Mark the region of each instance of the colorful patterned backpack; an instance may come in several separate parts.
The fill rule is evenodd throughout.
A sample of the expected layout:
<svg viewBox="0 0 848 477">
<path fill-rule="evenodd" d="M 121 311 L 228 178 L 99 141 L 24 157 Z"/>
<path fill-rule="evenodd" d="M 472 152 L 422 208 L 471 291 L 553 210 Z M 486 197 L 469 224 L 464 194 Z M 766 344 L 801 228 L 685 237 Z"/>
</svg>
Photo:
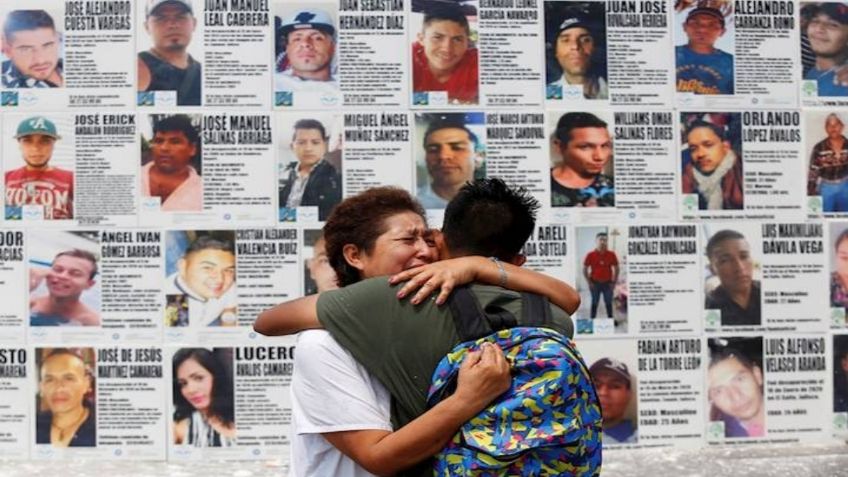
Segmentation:
<svg viewBox="0 0 848 477">
<path fill-rule="evenodd" d="M 476 350 L 484 342 L 496 343 L 502 348 L 513 369 L 513 382 L 511 388 L 488 407 L 462 426 L 446 447 L 435 457 L 434 476 L 599 476 L 601 467 L 601 412 L 598 398 L 587 367 L 570 339 L 547 327 L 551 322 L 551 312 L 546 298 L 531 294 L 522 294 L 522 315 L 521 328 L 512 314 L 498 307 L 481 310 L 477 300 L 467 287 L 454 290 L 449 303 L 461 341 L 437 366 L 429 392 L 428 405 L 433 406 L 455 390 L 459 367 L 466 353 Z"/>
</svg>

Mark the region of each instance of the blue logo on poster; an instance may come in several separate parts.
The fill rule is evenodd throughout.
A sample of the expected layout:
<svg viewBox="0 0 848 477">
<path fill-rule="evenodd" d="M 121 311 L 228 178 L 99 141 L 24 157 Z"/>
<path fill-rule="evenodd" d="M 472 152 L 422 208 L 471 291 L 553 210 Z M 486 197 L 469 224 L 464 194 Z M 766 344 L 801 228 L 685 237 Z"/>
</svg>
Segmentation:
<svg viewBox="0 0 848 477">
<path fill-rule="evenodd" d="M 144 91 L 137 93 L 137 106 L 155 106 L 155 91 Z"/>
<path fill-rule="evenodd" d="M 546 99 L 562 100 L 563 97 L 562 92 L 562 86 L 558 85 L 546 85 Z"/>
<path fill-rule="evenodd" d="M 293 92 L 287 91 L 277 91 L 275 94 L 275 106 L 293 106 Z"/>
<path fill-rule="evenodd" d="M 576 322 L 577 334 L 593 334 L 593 321 L 590 319 L 577 319 Z"/>
<path fill-rule="evenodd" d="M 22 207 L 10 206 L 5 206 L 5 220 L 22 220 Z"/>
<path fill-rule="evenodd" d="M 282 207 L 279 210 L 279 222 L 293 222 L 297 220 L 296 208 Z"/>
<path fill-rule="evenodd" d="M 3 91 L 0 97 L 0 103 L 3 106 L 18 106 L 19 103 L 18 98 L 18 92 L 14 91 Z"/>
<path fill-rule="evenodd" d="M 422 105 L 428 105 L 429 103 L 428 92 L 413 92 L 413 105 L 417 106 Z"/>
</svg>

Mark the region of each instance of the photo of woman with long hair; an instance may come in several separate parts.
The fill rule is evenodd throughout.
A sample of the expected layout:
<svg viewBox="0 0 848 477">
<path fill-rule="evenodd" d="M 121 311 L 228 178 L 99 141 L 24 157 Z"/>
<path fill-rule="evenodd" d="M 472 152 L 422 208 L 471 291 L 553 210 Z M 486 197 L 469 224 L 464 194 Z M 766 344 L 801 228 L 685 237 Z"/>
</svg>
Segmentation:
<svg viewBox="0 0 848 477">
<path fill-rule="evenodd" d="M 173 355 L 173 399 L 174 409 L 173 420 L 174 444 L 198 447 L 227 447 L 234 446 L 236 441 L 236 431 L 234 419 L 234 404 L 231 366 L 226 364 L 231 353 L 231 349 L 181 348 Z"/>
</svg>

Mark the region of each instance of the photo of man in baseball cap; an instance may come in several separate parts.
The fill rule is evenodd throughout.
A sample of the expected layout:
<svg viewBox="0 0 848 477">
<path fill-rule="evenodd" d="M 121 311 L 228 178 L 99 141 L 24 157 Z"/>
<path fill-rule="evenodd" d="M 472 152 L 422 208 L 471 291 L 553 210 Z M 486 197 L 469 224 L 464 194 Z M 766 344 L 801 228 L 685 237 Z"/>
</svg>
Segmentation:
<svg viewBox="0 0 848 477">
<path fill-rule="evenodd" d="M 330 14 L 319 8 L 310 7 L 297 9 L 282 19 L 277 30 L 279 37 L 277 56 L 277 67 L 278 71 L 275 75 L 275 91 L 302 91 L 337 92 L 338 88 L 334 58 L 336 44 L 334 20 Z"/>
<path fill-rule="evenodd" d="M 708 95 L 734 95 L 734 56 L 716 47 L 716 43 L 726 32 L 726 13 L 729 14 L 729 9 L 722 10 L 724 4 L 719 0 L 699 0 L 692 9 L 687 12 L 683 25 L 683 30 L 687 37 L 687 44 L 676 46 L 676 88 L 678 92 Z"/>
<path fill-rule="evenodd" d="M 53 154 L 55 143 L 61 138 L 53 121 L 43 116 L 34 116 L 21 121 L 18 125 L 14 138 L 17 142 L 25 166 L 5 172 L 5 216 L 7 220 L 22 219 L 22 206 L 36 205 L 42 207 L 42 218 L 47 219 L 73 219 L 74 172 L 55 167 L 50 164 Z"/>
<path fill-rule="evenodd" d="M 551 10 L 559 4 L 558 2 L 549 7 L 549 20 L 548 39 L 555 62 L 548 63 L 548 78 L 553 80 L 548 83 L 547 92 L 548 99 L 561 99 L 565 88 L 579 86 L 582 93 L 584 99 L 608 99 L 609 95 L 606 77 L 606 61 L 604 50 L 600 47 L 604 42 L 605 33 L 604 10 L 594 5 L 580 5 L 586 8 L 572 8 L 562 11 Z"/>
<path fill-rule="evenodd" d="M 603 418 L 603 439 L 604 444 L 613 443 L 636 443 L 638 432 L 634 420 L 627 416 L 628 407 L 633 396 L 632 379 L 628 367 L 625 363 L 614 358 L 604 357 L 594 362 L 590 367 L 590 373 L 595 384 L 601 406 Z"/>
</svg>

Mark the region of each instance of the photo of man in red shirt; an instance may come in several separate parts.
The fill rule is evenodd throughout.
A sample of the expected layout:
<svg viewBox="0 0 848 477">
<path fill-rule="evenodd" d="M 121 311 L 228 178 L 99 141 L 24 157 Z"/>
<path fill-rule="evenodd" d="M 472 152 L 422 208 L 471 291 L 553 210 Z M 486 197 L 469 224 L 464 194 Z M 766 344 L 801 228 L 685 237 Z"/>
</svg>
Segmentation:
<svg viewBox="0 0 848 477">
<path fill-rule="evenodd" d="M 10 220 L 21 220 L 23 206 L 34 205 L 42 207 L 42 217 L 49 220 L 73 218 L 74 173 L 50 165 L 56 141 L 61 138 L 54 123 L 43 116 L 35 116 L 24 120 L 18 126 L 15 134 L 25 166 L 5 172 L 5 219 Z"/>
<path fill-rule="evenodd" d="M 620 269 L 617 256 L 614 252 L 608 249 L 608 235 L 604 232 L 596 234 L 596 247 L 585 256 L 583 264 L 583 273 L 589 285 L 591 294 L 591 312 L 590 316 L 593 320 L 596 316 L 600 297 L 602 294 L 608 318 L 613 318 L 612 300 L 614 287 L 617 282 Z"/>
</svg>

